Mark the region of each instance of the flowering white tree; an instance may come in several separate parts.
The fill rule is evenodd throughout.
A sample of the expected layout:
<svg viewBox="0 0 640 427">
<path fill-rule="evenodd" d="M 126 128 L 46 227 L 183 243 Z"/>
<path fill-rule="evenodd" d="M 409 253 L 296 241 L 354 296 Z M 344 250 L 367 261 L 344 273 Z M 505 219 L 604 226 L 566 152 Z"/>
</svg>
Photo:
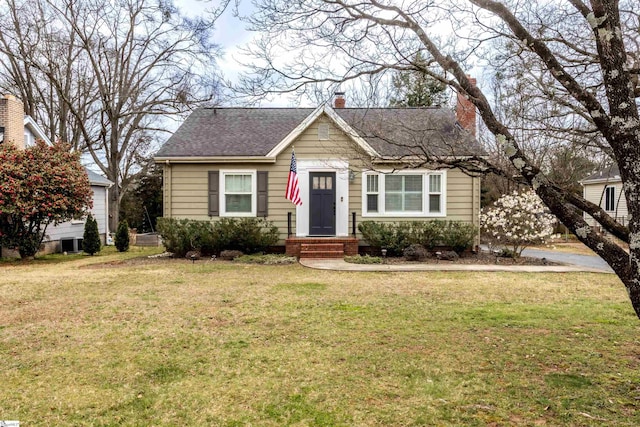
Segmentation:
<svg viewBox="0 0 640 427">
<path fill-rule="evenodd" d="M 550 214 L 540 198 L 532 190 L 521 192 L 516 191 L 510 194 L 505 195 L 498 199 L 493 206 L 483 209 L 480 215 L 481 228 L 496 240 L 511 249 L 516 257 L 520 257 L 523 250 L 530 244 L 542 242 L 552 234 L 556 218 Z"/>
</svg>

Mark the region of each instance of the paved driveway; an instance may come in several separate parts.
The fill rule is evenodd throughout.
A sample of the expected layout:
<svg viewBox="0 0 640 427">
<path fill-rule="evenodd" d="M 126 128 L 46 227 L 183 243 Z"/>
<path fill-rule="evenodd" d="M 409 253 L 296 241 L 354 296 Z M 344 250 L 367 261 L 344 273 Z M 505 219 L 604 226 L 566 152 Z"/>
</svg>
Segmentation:
<svg viewBox="0 0 640 427">
<path fill-rule="evenodd" d="M 545 258 L 551 261 L 556 262 L 585 267 L 598 269 L 613 272 L 611 268 L 603 259 L 598 256 L 592 255 L 585 255 L 538 249 L 532 249 L 526 248 L 521 255 L 525 256 L 539 258 Z"/>
</svg>

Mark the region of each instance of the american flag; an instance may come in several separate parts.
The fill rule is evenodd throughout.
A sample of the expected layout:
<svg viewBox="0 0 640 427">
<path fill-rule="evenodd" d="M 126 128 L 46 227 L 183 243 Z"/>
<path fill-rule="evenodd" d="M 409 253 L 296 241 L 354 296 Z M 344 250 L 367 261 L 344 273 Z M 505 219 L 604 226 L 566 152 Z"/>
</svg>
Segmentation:
<svg viewBox="0 0 640 427">
<path fill-rule="evenodd" d="M 300 193 L 297 174 L 297 165 L 294 151 L 292 151 L 292 155 L 285 197 L 297 206 L 301 206 L 302 202 L 300 198 Z"/>
</svg>

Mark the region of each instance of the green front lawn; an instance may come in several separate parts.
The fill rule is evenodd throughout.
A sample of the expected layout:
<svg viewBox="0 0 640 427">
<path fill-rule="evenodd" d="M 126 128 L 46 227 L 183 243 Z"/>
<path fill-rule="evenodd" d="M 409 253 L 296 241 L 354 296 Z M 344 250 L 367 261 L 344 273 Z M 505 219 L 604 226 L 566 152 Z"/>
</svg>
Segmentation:
<svg viewBox="0 0 640 427">
<path fill-rule="evenodd" d="M 634 316 L 622 285 L 614 275 L 592 274 L 357 273 L 317 271 L 294 265 L 261 266 L 210 261 L 163 260 L 135 261 L 115 253 L 93 257 L 84 256 L 56 263 L 0 264 L 0 419 L 20 420 L 22 425 L 62 425 L 327 426 L 505 426 L 509 425 L 630 426 L 640 425 L 640 321 Z"/>
</svg>

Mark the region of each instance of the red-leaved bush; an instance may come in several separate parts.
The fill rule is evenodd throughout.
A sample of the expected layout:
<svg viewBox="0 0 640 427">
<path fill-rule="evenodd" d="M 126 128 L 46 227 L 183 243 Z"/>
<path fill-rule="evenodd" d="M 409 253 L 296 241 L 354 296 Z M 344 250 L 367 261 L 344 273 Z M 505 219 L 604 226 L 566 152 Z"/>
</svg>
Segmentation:
<svg viewBox="0 0 640 427">
<path fill-rule="evenodd" d="M 67 144 L 59 142 L 49 146 L 40 140 L 34 146 L 21 151 L 11 144 L 0 144 L 0 246 L 18 250 L 21 257 L 31 257 L 36 254 L 44 238 L 48 225 L 61 223 L 76 218 L 81 218 L 92 206 L 92 192 L 88 177 L 80 162 L 80 153 L 70 152 Z"/>
</svg>

